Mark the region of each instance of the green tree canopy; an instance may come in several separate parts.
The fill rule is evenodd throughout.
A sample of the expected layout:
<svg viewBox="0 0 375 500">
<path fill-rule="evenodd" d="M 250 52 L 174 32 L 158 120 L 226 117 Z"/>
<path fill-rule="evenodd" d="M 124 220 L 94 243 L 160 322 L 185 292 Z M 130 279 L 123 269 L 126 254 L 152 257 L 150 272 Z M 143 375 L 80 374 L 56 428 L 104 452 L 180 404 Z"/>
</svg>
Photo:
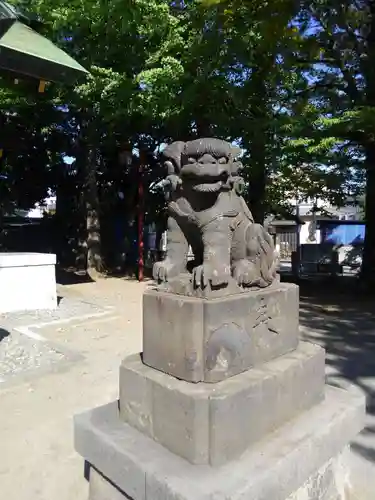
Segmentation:
<svg viewBox="0 0 375 500">
<path fill-rule="evenodd" d="M 244 150 L 245 175 L 249 186 L 247 197 L 257 220 L 262 221 L 266 213 L 285 213 L 291 193 L 298 192 L 301 198 L 320 196 L 339 204 L 347 193 L 357 194 L 367 182 L 366 220 L 367 226 L 365 266 L 371 266 L 369 256 L 375 243 L 375 226 L 372 222 L 373 178 L 373 103 L 372 24 L 373 14 L 370 2 L 283 1 L 195 0 L 176 1 L 158 0 L 111 1 L 104 3 L 98 0 L 30 0 L 27 7 L 45 21 L 44 33 L 91 71 L 92 76 L 84 83 L 73 88 L 51 85 L 43 96 L 23 93 L 18 85 L 15 90 L 3 90 L 0 96 L 2 119 L 8 126 L 3 138 L 3 168 L 13 174 L 20 198 L 31 201 L 40 198 L 47 187 L 61 188 L 64 154 L 76 157 L 74 167 L 76 192 L 84 194 L 77 206 L 85 220 L 82 239 L 100 255 L 100 215 L 121 185 L 130 200 L 124 215 L 132 218 L 137 201 L 137 179 L 138 151 L 143 155 L 145 187 L 162 176 L 154 155 L 164 142 L 214 134 L 239 144 Z M 27 198 L 20 187 L 34 163 L 40 175 L 40 187 Z M 12 137 L 23 123 L 24 150 L 12 147 Z M 130 165 L 121 163 L 120 157 L 125 150 L 133 157 Z M 28 165 L 22 178 L 16 165 L 25 164 L 26 153 Z M 93 258 L 93 267 L 101 267 L 100 258 Z M 88 244 L 91 232 L 95 245 Z"/>
</svg>

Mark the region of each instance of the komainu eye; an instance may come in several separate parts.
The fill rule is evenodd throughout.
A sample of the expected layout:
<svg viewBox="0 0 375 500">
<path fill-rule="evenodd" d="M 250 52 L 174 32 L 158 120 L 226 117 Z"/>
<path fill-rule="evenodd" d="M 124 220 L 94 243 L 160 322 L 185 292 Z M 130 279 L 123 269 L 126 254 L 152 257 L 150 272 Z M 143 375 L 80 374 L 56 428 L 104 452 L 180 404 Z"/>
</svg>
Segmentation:
<svg viewBox="0 0 375 500">
<path fill-rule="evenodd" d="M 196 163 L 196 159 L 195 158 L 189 157 L 188 159 L 188 163 L 192 163 L 190 164 Z"/>
<path fill-rule="evenodd" d="M 218 163 L 221 164 L 226 164 L 227 162 L 227 158 L 223 157 L 221 157 L 220 159 L 219 157 Z"/>
</svg>

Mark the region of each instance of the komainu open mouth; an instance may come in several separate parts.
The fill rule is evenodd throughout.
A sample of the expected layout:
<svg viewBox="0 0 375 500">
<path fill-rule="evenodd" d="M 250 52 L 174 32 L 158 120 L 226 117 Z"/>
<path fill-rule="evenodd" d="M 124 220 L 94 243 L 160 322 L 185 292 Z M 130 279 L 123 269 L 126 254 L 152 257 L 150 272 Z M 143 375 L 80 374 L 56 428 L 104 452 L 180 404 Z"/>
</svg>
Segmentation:
<svg viewBox="0 0 375 500">
<path fill-rule="evenodd" d="M 189 165 L 183 168 L 181 173 L 184 181 L 192 190 L 200 192 L 217 192 L 225 186 L 229 177 L 229 172 L 221 167 L 212 169 L 212 165 L 203 165 L 203 166 L 195 164 L 196 165 Z"/>
<path fill-rule="evenodd" d="M 197 184 L 192 186 L 193 191 L 204 192 L 214 192 L 219 191 L 223 186 L 223 181 L 219 181 L 215 183 L 211 183 Z"/>
</svg>

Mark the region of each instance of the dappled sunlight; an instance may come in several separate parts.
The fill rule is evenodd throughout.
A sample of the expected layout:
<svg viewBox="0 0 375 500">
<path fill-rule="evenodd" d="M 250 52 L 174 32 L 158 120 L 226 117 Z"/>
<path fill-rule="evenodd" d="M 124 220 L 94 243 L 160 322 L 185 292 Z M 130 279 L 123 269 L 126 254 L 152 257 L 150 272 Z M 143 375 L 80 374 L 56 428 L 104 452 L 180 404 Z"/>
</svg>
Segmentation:
<svg viewBox="0 0 375 500">
<path fill-rule="evenodd" d="M 319 285 L 301 284 L 301 303 L 300 314 L 301 336 L 304 340 L 319 344 L 326 350 L 326 377 L 327 383 L 339 388 L 350 388 L 361 391 L 366 397 L 367 403 L 367 415 L 365 428 L 352 445 L 352 450 L 366 460 L 375 463 L 375 444 L 372 440 L 375 430 L 375 316 L 373 312 L 373 299 L 364 297 L 357 293 L 354 287 L 340 286 L 330 287 L 323 283 Z"/>
</svg>

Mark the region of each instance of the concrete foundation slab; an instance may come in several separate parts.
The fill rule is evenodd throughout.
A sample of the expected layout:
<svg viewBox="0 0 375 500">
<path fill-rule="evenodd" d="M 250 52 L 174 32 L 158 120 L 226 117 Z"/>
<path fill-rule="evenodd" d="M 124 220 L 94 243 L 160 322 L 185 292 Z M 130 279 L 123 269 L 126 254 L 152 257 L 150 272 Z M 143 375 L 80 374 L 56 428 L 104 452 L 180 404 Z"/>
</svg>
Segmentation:
<svg viewBox="0 0 375 500">
<path fill-rule="evenodd" d="M 193 463 L 217 465 L 225 463 L 240 455 L 250 446 L 302 411 L 307 410 L 322 400 L 324 395 L 324 370 L 325 354 L 322 348 L 309 343 L 300 343 L 297 349 L 263 365 L 216 384 L 201 383 L 197 384 L 182 381 L 158 371 L 143 364 L 140 355 L 131 356 L 123 361 L 120 370 L 120 415 L 123 420 L 160 443 L 171 451 Z"/>
<path fill-rule="evenodd" d="M 96 469 L 121 491 L 134 500 L 228 500 L 286 500 L 306 485 L 316 484 L 313 479 L 335 458 L 364 426 L 365 400 L 358 393 L 327 387 L 324 401 L 291 421 L 251 448 L 238 459 L 220 467 L 200 466 L 194 465 L 173 454 L 156 442 L 122 421 L 119 416 L 118 401 L 75 417 L 75 449 Z M 328 496 L 311 496 L 306 499 L 333 500 Z M 95 500 L 103 500 L 107 497 L 96 496 Z M 226 432 L 231 432 L 230 421 Z"/>
<path fill-rule="evenodd" d="M 194 382 L 217 382 L 252 368 L 286 353 L 296 348 L 298 344 L 299 294 L 297 285 L 285 283 L 276 283 L 267 289 L 250 291 L 222 298 L 208 300 L 188 297 L 154 290 L 145 291 L 143 298 L 143 335 L 144 361 L 147 365 L 183 380 Z"/>
<path fill-rule="evenodd" d="M 28 253 L 0 253 L 0 313 L 5 313 L 19 311 L 45 309 L 55 309 L 57 305 L 56 280 L 55 273 L 56 256 L 52 254 Z"/>
</svg>

